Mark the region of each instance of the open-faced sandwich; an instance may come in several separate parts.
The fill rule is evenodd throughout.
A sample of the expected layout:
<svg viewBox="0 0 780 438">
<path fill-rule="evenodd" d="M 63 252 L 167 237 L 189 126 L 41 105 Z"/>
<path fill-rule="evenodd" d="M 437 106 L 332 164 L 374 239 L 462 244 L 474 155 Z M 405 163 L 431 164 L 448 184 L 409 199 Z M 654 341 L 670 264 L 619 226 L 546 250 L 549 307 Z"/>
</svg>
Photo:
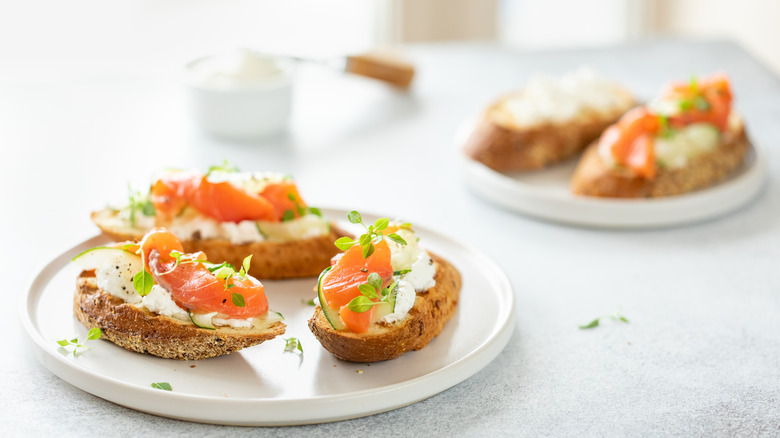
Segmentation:
<svg viewBox="0 0 780 438">
<path fill-rule="evenodd" d="M 166 171 L 151 184 L 147 195 L 139 193 L 131 194 L 130 204 L 121 208 L 109 208 L 92 213 L 92 219 L 102 231 L 117 240 L 138 240 L 152 227 L 165 227 L 181 238 L 184 250 L 188 252 L 203 251 L 215 258 L 238 266 L 246 255 L 254 255 L 251 274 L 266 279 L 273 279 L 316 276 L 337 252 L 332 243 L 336 238 L 346 235 L 321 216 L 318 209 L 306 205 L 300 195 L 296 185 L 289 176 L 277 173 L 242 173 L 226 165 L 219 167 L 213 167 L 205 174 L 195 171 Z"/>
<path fill-rule="evenodd" d="M 523 89 L 499 99 L 484 111 L 464 147 L 465 153 L 472 159 L 480 162 L 497 171 L 518 171 L 538 169 L 567 159 L 582 151 L 586 146 L 599 137 L 604 129 L 636 104 L 631 93 L 619 85 L 605 79 L 588 69 L 581 69 L 557 79 L 541 76 L 533 77 Z"/>
<path fill-rule="evenodd" d="M 227 263 L 215 264 L 207 261 L 204 253 L 186 253 L 178 238 L 162 227 L 148 231 L 139 244 L 127 242 L 87 250 L 72 260 L 84 270 L 79 276 L 74 299 L 74 314 L 88 328 L 98 327 L 102 330 L 103 338 L 129 350 L 170 359 L 202 359 L 222 355 L 269 340 L 286 332 L 281 314 L 270 310 L 262 283 L 248 274 L 251 256 L 245 259 L 239 270 Z"/>
<path fill-rule="evenodd" d="M 461 279 L 459 272 L 447 261 L 418 245 L 418 239 L 410 224 L 392 223 L 386 218 L 380 218 L 372 225 L 366 227 L 366 232 L 356 241 L 346 237 L 336 241 L 336 245 L 345 252 L 334 257 L 333 264 L 322 272 L 317 283 L 319 305 L 309 323 L 309 327 L 325 349 L 340 359 L 357 362 L 374 362 L 396 358 L 408 351 L 421 349 L 442 331 L 447 321 L 454 315 L 459 298 Z M 347 215 L 351 223 L 364 224 L 361 216 L 353 210 Z"/>
<path fill-rule="evenodd" d="M 741 165 L 750 146 L 741 117 L 731 109 L 732 94 L 728 78 L 722 74 L 698 80 L 694 78 L 688 83 L 676 83 L 669 86 L 661 96 L 647 105 L 633 109 L 605 131 L 599 140 L 590 146 L 583 156 L 574 174 L 571 185 L 572 191 L 577 194 L 592 196 L 631 198 L 672 196 L 708 186 L 722 179 Z"/>
</svg>

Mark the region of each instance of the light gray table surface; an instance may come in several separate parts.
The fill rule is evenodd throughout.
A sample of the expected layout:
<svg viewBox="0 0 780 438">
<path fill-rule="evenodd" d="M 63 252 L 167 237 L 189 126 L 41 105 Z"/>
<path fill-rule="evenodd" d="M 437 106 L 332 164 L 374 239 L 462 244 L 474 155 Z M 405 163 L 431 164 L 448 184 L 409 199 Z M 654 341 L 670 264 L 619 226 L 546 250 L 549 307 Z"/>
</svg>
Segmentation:
<svg viewBox="0 0 780 438">
<path fill-rule="evenodd" d="M 141 436 L 302 435 L 329 436 L 505 436 L 780 436 L 780 193 L 776 176 L 780 162 L 780 84 L 774 75 L 737 45 L 726 42 L 663 40 L 604 49 L 528 53 L 485 43 L 430 44 L 409 48 L 420 72 L 410 93 L 404 95 L 372 82 L 304 66 L 299 73 L 290 132 L 259 143 L 233 143 L 204 136 L 190 122 L 181 85 L 172 71 L 144 74 L 101 73 L 40 81 L 0 81 L 1 220 L 4 320 L 0 422 L 3 436 Z M 133 411 L 96 397 L 65 383 L 38 363 L 18 321 L 18 302 L 33 276 L 56 254 L 96 233 L 87 213 L 124 194 L 128 180 L 141 187 L 160 166 L 204 167 L 227 158 L 247 170 L 271 169 L 294 173 L 309 203 L 402 215 L 480 248 L 508 273 L 516 298 L 516 329 L 507 347 L 494 361 L 468 380 L 414 405 L 369 417 L 327 424 L 282 428 L 246 428 L 187 423 Z M 453 136 L 458 125 L 499 94 L 520 87 L 533 72 L 560 74 L 585 64 L 626 84 L 641 97 L 650 97 L 666 80 L 722 70 L 732 76 L 737 108 L 745 115 L 751 135 L 770 151 L 770 178 L 760 197 L 740 211 L 704 223 L 658 230 L 616 231 L 569 227 L 526 218 L 482 201 L 468 191 L 456 162 Z M 628 325 L 609 322 L 593 330 L 578 330 L 578 325 L 618 309 L 631 320 Z"/>
</svg>

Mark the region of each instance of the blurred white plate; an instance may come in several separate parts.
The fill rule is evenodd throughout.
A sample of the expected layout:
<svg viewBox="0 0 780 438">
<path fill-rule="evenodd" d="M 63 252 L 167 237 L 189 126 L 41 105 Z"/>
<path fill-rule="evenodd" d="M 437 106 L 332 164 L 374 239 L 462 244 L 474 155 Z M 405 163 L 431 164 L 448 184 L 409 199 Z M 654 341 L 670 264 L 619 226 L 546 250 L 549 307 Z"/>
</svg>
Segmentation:
<svg viewBox="0 0 780 438">
<path fill-rule="evenodd" d="M 221 357 L 198 361 L 167 360 L 127 351 L 107 341 L 89 341 L 91 349 L 77 356 L 60 349 L 57 339 L 86 338 L 86 329 L 73 317 L 72 300 L 78 268 L 71 265 L 70 259 L 83 250 L 107 242 L 108 238 L 97 236 L 81 243 L 52 260 L 37 275 L 21 304 L 21 318 L 40 362 L 55 374 L 79 388 L 115 403 L 152 414 L 198 422 L 238 425 L 290 425 L 335 421 L 369 415 L 401 407 L 434 395 L 470 377 L 494 359 L 506 345 L 514 328 L 514 297 L 507 278 L 497 265 L 477 251 L 416 224 L 416 229 L 426 247 L 448 259 L 462 273 L 463 283 L 458 311 L 440 335 L 425 348 L 390 361 L 370 364 L 345 362 L 335 358 L 321 347 L 306 326 L 314 308 L 301 302 L 314 298 L 314 278 L 282 281 L 264 281 L 271 306 L 285 315 L 288 327 L 285 335 L 263 344 Z M 303 361 L 294 353 L 284 353 L 284 337 L 300 338 L 304 350 Z M 169 382 L 173 388 L 171 392 L 150 388 L 153 382 Z M 345 218 L 345 211 L 323 209 L 330 218 Z M 351 224 L 340 224 L 345 228 L 355 230 Z"/>
<path fill-rule="evenodd" d="M 539 171 L 503 173 L 497 172 L 478 162 L 470 159 L 463 153 L 463 146 L 475 124 L 475 120 L 468 120 L 462 124 L 456 135 L 456 142 L 463 172 L 468 185 L 475 193 L 491 202 L 511 210 L 536 218 L 573 225 L 607 228 L 647 228 L 680 225 L 710 219 L 738 209 L 753 199 L 760 192 L 766 178 L 767 168 L 766 150 L 754 141 L 743 165 L 725 180 L 714 186 L 686 194 L 672 197 L 647 199 L 612 199 L 577 196 L 570 192 L 569 183 L 580 157 Z"/>
</svg>

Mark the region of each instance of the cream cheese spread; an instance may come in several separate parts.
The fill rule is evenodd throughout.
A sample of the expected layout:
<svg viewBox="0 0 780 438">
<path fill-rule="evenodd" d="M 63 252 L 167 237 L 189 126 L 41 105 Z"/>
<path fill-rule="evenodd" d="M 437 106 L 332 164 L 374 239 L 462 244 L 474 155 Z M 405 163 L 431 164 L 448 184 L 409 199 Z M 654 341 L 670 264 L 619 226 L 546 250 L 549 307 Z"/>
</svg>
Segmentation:
<svg viewBox="0 0 780 438">
<path fill-rule="evenodd" d="M 541 75 L 533 76 L 523 89 L 505 98 L 491 113 L 491 117 L 497 122 L 506 126 L 526 127 L 544 124 L 568 123 L 590 113 L 608 116 L 625 111 L 633 105 L 634 99 L 623 87 L 601 76 L 593 70 L 584 67 L 557 78 Z"/>
<path fill-rule="evenodd" d="M 398 276 L 395 307 L 393 313 L 384 316 L 381 321 L 387 323 L 394 323 L 404 319 L 414 304 L 417 292 L 423 292 L 435 286 L 435 265 L 426 250 L 418 244 L 418 239 L 413 231 L 408 229 L 400 229 L 396 233 L 406 241 L 406 245 L 399 244 L 387 238 L 387 240 L 391 253 L 391 264 L 394 271 L 398 272 L 409 271 Z"/>
<path fill-rule="evenodd" d="M 278 59 L 262 55 L 246 49 L 241 49 L 227 54 L 205 58 L 190 65 L 190 78 L 193 83 L 205 88 L 221 90 L 237 90 L 261 86 L 283 75 L 284 69 Z"/>
</svg>

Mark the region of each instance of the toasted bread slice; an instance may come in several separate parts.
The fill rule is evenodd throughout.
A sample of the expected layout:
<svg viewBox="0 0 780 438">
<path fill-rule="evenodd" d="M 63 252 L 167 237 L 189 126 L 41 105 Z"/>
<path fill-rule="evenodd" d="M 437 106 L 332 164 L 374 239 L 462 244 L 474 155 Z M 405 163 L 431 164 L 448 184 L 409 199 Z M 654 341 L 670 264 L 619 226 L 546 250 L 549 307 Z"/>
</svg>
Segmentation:
<svg viewBox="0 0 780 438">
<path fill-rule="evenodd" d="M 689 192 L 712 185 L 723 179 L 742 164 L 746 155 L 750 148 L 750 143 L 741 120 L 736 126 L 723 134 L 721 143 L 717 148 L 689 160 L 685 166 L 677 168 L 659 168 L 654 179 L 643 178 L 627 168 L 615 166 L 605 162 L 599 154 L 597 141 L 590 145 L 584 154 L 576 169 L 571 182 L 571 189 L 574 194 L 599 197 L 630 198 L 646 198 L 672 196 Z"/>
<path fill-rule="evenodd" d="M 520 121 L 511 109 L 513 101 L 522 101 L 526 99 L 527 89 L 502 97 L 487 108 L 482 114 L 464 147 L 466 155 L 497 171 L 522 171 L 539 169 L 567 159 L 582 151 L 587 145 L 600 136 L 604 129 L 614 122 L 637 103 L 629 91 L 612 83 L 608 88 L 598 91 L 611 94 L 612 102 L 608 107 L 602 108 L 583 106 L 574 115 L 558 120 L 541 118 L 537 121 Z"/>
<path fill-rule="evenodd" d="M 235 244 L 223 239 L 186 240 L 182 236 L 182 243 L 185 252 L 203 251 L 213 260 L 223 260 L 239 267 L 247 255 L 253 255 L 249 274 L 258 278 L 268 280 L 316 276 L 329 265 L 332 257 L 341 251 L 332 243 L 337 239 L 348 234 L 331 223 L 329 234 L 300 240 L 282 241 L 267 241 Z M 139 241 L 147 231 L 123 225 L 121 221 L 117 220 L 118 212 L 107 209 L 93 212 L 91 216 L 92 220 L 105 234 L 118 241 Z"/>
<path fill-rule="evenodd" d="M 264 342 L 284 333 L 287 325 L 279 321 L 272 322 L 265 326 L 248 328 L 220 327 L 214 330 L 200 328 L 196 325 L 153 313 L 125 302 L 98 289 L 93 271 L 83 271 L 77 280 L 77 286 L 74 298 L 74 314 L 88 328 L 97 327 L 102 330 L 102 337 L 128 350 L 170 359 L 195 360 L 219 356 Z"/>
<path fill-rule="evenodd" d="M 355 362 L 374 362 L 392 359 L 412 350 L 420 350 L 442 331 L 446 323 L 454 314 L 458 303 L 461 286 L 461 276 L 454 266 L 440 257 L 430 254 L 436 265 L 435 286 L 424 292 L 417 293 L 414 305 L 403 320 L 393 324 L 373 323 L 367 333 L 356 333 L 345 330 L 335 331 L 326 318 L 320 306 L 316 306 L 315 313 L 309 321 L 309 328 L 325 349 L 340 359 Z"/>
</svg>

